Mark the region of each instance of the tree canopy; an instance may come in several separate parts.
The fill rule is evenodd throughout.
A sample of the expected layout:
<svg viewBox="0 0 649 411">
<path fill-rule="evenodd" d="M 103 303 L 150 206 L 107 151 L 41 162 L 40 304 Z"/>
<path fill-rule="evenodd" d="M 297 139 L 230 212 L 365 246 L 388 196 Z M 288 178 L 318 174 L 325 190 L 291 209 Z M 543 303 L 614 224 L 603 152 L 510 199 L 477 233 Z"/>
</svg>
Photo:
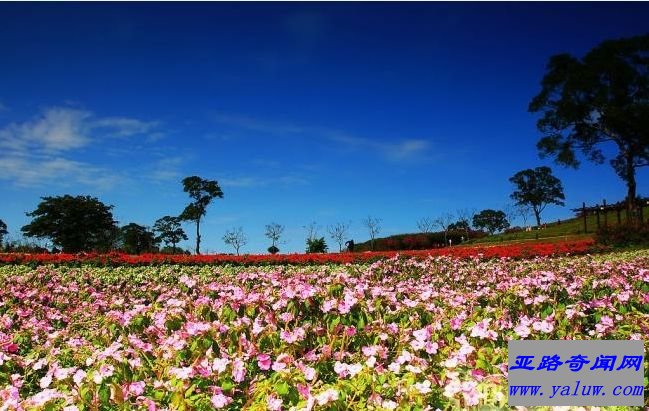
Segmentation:
<svg viewBox="0 0 649 411">
<path fill-rule="evenodd" d="M 479 229 L 483 229 L 489 232 L 489 234 L 494 234 L 495 232 L 507 229 L 510 225 L 506 217 L 506 214 L 500 210 L 486 209 L 481 211 L 473 216 L 473 226 Z"/>
<path fill-rule="evenodd" d="M 563 206 L 565 198 L 561 181 L 553 175 L 549 167 L 543 166 L 532 169 L 521 170 L 509 179 L 517 188 L 510 196 L 515 201 L 517 205 L 530 207 L 534 213 L 538 227 L 541 224 L 540 215 L 549 203 Z"/>
<path fill-rule="evenodd" d="M 604 147 L 615 147 L 615 153 L 609 161 L 615 171 L 627 185 L 627 207 L 633 217 L 636 207 L 636 168 L 649 166 L 649 34 L 630 38 L 605 41 L 590 51 L 581 60 L 569 54 L 560 54 L 550 57 L 542 84 L 542 91 L 530 102 L 529 111 L 543 114 L 536 125 L 544 135 L 537 144 L 540 156 L 553 156 L 558 164 L 577 168 L 580 164 L 576 153 L 581 152 L 591 161 L 601 163 L 605 161 Z"/>
<path fill-rule="evenodd" d="M 0 220 L 0 245 L 1 247 L 4 239 L 4 236 L 8 234 L 7 226 L 5 222 L 4 224 L 4 221 Z"/>
<path fill-rule="evenodd" d="M 187 205 L 179 217 L 182 221 L 192 221 L 196 223 L 196 254 L 200 254 L 200 243 L 201 239 L 200 232 L 200 224 L 201 218 L 205 216 L 207 207 L 211 203 L 214 198 L 223 198 L 223 193 L 217 181 L 203 179 L 197 176 L 192 176 L 182 179 L 183 189 L 194 201 Z"/>
<path fill-rule="evenodd" d="M 154 233 L 146 228 L 135 223 L 130 223 L 127 225 L 120 228 L 122 247 L 124 251 L 129 254 L 139 254 L 143 252 L 152 252 L 156 251 L 157 245 L 159 242 L 156 238 Z"/>
<path fill-rule="evenodd" d="M 188 238 L 180 223 L 180 218 L 166 215 L 157 220 L 154 224 L 153 229 L 158 235 L 156 239 L 165 243 L 166 246 L 171 245 L 171 249 L 175 252 L 176 248 L 176 244 L 183 240 L 187 240 Z"/>
<path fill-rule="evenodd" d="M 319 238 L 307 238 L 306 243 L 306 253 L 326 253 L 328 248 L 324 236 Z"/>
<path fill-rule="evenodd" d="M 75 196 L 66 195 L 54 197 L 43 197 L 36 210 L 25 214 L 33 218 L 32 222 L 20 228 L 25 236 L 50 239 L 55 246 L 61 247 L 64 252 L 97 251 L 106 251 L 112 248 L 119 232 L 111 211 L 112 206 L 106 205 L 96 198 L 88 196 Z"/>
</svg>

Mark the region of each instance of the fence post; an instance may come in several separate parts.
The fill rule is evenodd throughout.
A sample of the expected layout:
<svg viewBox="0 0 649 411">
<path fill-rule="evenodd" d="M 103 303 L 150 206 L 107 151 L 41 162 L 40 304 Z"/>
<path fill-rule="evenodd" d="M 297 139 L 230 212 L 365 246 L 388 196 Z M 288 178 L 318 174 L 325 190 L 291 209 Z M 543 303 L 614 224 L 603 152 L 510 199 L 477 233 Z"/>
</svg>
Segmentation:
<svg viewBox="0 0 649 411">
<path fill-rule="evenodd" d="M 599 231 L 600 225 L 600 208 L 599 204 L 597 204 L 595 205 L 596 213 L 596 220 L 597 228 Z"/>
<path fill-rule="evenodd" d="M 608 213 L 606 201 L 607 200 L 603 199 L 603 203 L 604 221 L 604 226 L 607 227 L 607 215 Z"/>
<path fill-rule="evenodd" d="M 582 210 L 584 229 L 584 233 L 587 233 L 587 219 L 585 202 L 582 202 Z"/>
</svg>

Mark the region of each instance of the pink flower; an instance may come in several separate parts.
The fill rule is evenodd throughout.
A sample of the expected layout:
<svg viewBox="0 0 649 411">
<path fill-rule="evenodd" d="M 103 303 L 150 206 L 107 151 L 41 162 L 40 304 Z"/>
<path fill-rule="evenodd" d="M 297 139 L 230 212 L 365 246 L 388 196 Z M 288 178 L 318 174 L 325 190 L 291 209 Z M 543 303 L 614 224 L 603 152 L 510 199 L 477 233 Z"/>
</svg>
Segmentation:
<svg viewBox="0 0 649 411">
<path fill-rule="evenodd" d="M 272 363 L 271 358 L 268 354 L 259 354 L 257 357 L 258 365 L 261 370 L 269 370 L 271 366 Z"/>
<path fill-rule="evenodd" d="M 238 358 L 233 361 L 233 363 L 232 376 L 234 381 L 239 383 L 243 381 L 245 378 L 246 371 L 244 362 L 240 359 Z"/>
<path fill-rule="evenodd" d="M 522 338 L 526 338 L 530 335 L 531 331 L 529 327 L 523 324 L 519 324 L 514 330 L 517 335 Z"/>
<path fill-rule="evenodd" d="M 327 389 L 327 390 L 315 396 L 316 402 L 317 400 L 318 405 L 325 405 L 338 399 L 338 391 L 334 389 Z"/>
<path fill-rule="evenodd" d="M 169 370 L 169 374 L 170 374 L 181 380 L 186 380 L 194 376 L 195 374 L 193 367 L 180 367 L 176 368 L 172 368 Z"/>
<path fill-rule="evenodd" d="M 306 368 L 305 366 L 304 373 L 305 379 L 308 381 L 315 379 L 316 375 L 316 371 L 314 368 L 307 366 Z"/>
<path fill-rule="evenodd" d="M 55 399 L 62 398 L 63 396 L 61 393 L 53 389 L 46 389 L 29 398 L 29 403 L 35 407 L 40 407 L 51 401 Z"/>
<path fill-rule="evenodd" d="M 128 390 L 129 394 L 137 397 L 143 394 L 145 386 L 146 385 L 144 381 L 140 381 L 138 382 L 134 382 L 130 384 L 129 383 Z"/>
<path fill-rule="evenodd" d="M 52 376 L 49 372 L 48 374 L 41 378 L 39 384 L 41 389 L 43 389 L 48 388 L 52 381 Z"/>
<path fill-rule="evenodd" d="M 399 405 L 395 402 L 391 400 L 384 400 L 381 405 L 382 408 L 389 410 L 393 410 L 397 408 L 398 406 Z"/>
<path fill-rule="evenodd" d="M 232 398 L 231 398 L 220 393 L 216 394 L 211 397 L 211 402 L 214 407 L 218 409 L 223 408 L 229 404 L 233 401 Z"/>
<path fill-rule="evenodd" d="M 340 378 L 345 378 L 348 374 L 348 372 L 346 364 L 336 361 L 334 365 L 334 370 Z"/>
<path fill-rule="evenodd" d="M 230 360 L 225 358 L 215 358 L 212 366 L 212 370 L 217 372 L 218 373 L 223 373 L 226 369 L 227 366 L 230 362 Z"/>
<path fill-rule="evenodd" d="M 424 382 L 414 384 L 415 389 L 421 394 L 426 394 L 431 392 L 432 391 L 430 387 L 432 383 L 428 380 L 422 381 Z"/>
<path fill-rule="evenodd" d="M 276 411 L 281 410 L 283 401 L 272 394 L 267 397 L 267 405 L 268 409 L 272 411 Z"/>
<path fill-rule="evenodd" d="M 311 395 L 309 386 L 305 384 L 300 384 L 298 383 L 296 387 L 298 392 L 300 395 L 301 396 L 305 398 L 309 398 Z"/>
</svg>

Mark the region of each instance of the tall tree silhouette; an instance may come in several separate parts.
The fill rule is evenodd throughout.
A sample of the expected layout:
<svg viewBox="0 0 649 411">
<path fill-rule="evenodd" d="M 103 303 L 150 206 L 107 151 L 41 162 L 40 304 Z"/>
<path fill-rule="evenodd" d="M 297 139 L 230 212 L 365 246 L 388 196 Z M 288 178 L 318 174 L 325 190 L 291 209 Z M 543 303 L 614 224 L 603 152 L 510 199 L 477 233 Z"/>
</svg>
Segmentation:
<svg viewBox="0 0 649 411">
<path fill-rule="evenodd" d="M 615 147 L 616 153 L 610 162 L 615 171 L 627 186 L 627 209 L 632 220 L 636 213 L 636 168 L 649 166 L 649 34 L 631 38 L 605 41 L 590 51 L 581 60 L 569 54 L 559 54 L 551 57 L 547 66 L 547 71 L 542 81 L 542 91 L 530 102 L 529 111 L 542 113 L 542 117 L 538 120 L 537 127 L 544 135 L 536 145 L 541 156 L 552 155 L 558 164 L 577 168 L 580 164 L 575 151 L 580 151 L 591 161 L 602 163 L 605 159 L 603 146 Z"/>
<path fill-rule="evenodd" d="M 187 205 L 179 217 L 182 221 L 193 221 L 196 225 L 196 254 L 200 254 L 200 244 L 201 240 L 200 231 L 200 224 L 201 220 L 206 214 L 207 206 L 216 198 L 223 198 L 223 193 L 217 181 L 203 179 L 197 176 L 191 176 L 182 179 L 183 189 L 194 201 Z"/>
</svg>

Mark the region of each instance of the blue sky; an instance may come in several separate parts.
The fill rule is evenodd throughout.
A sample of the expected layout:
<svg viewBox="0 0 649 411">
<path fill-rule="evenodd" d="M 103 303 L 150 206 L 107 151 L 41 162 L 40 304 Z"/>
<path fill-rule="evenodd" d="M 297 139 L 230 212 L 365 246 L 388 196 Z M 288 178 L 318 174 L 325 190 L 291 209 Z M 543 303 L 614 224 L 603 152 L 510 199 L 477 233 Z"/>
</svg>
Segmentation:
<svg viewBox="0 0 649 411">
<path fill-rule="evenodd" d="M 271 244 L 264 236 L 264 226 L 273 221 L 287 226 L 280 249 L 287 252 L 304 251 L 305 225 L 314 220 L 322 227 L 339 222 L 351 222 L 350 237 L 361 242 L 369 237 L 360 220 L 369 215 L 382 219 L 381 235 L 417 231 L 416 220 L 468 208 L 502 208 L 511 203 L 509 176 L 525 168 L 549 164 L 565 186 L 566 207 L 548 207 L 542 217 L 547 221 L 572 216 L 569 209 L 582 204 L 623 199 L 626 190 L 609 165 L 584 164 L 577 170 L 563 168 L 537 156 L 535 116 L 527 112 L 528 101 L 538 92 L 548 56 L 566 51 L 580 56 L 603 40 L 647 33 L 649 6 L 645 3 L 408 3 L 204 3 L 180 4 L 0 3 L 0 218 L 9 225 L 10 239 L 15 239 L 42 195 L 89 194 L 113 206 L 119 224 L 133 222 L 150 226 L 159 216 L 179 214 L 188 201 L 179 180 L 194 174 L 219 181 L 225 196 L 211 205 L 203 226 L 203 251 L 232 252 L 220 240 L 226 230 L 241 226 L 249 239 L 244 252 L 263 252 Z M 639 171 L 638 193 L 649 196 L 649 172 Z M 193 226 L 186 229 L 193 244 Z"/>
</svg>

